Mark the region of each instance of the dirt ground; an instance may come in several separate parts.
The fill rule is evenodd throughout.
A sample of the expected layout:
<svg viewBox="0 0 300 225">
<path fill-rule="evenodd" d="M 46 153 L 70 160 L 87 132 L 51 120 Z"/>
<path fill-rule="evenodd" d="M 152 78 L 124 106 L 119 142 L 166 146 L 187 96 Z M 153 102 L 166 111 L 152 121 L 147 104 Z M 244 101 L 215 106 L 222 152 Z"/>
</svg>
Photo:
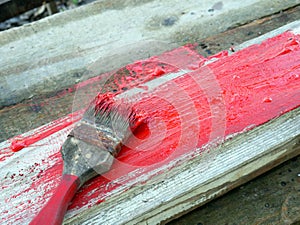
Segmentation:
<svg viewBox="0 0 300 225">
<path fill-rule="evenodd" d="M 251 181 L 202 207 L 195 210 L 169 223 L 171 225 L 181 225 L 186 224 L 190 225 L 239 224 L 300 224 L 300 155 L 273 169 L 267 173 Z M 0 134 L 0 141 L 3 141 L 13 136 L 34 128 L 51 121 L 72 111 L 72 103 L 74 96 L 74 92 L 69 92 L 67 89 L 60 92 L 37 98 L 36 97 L 16 105 L 4 108 L 0 110 L 0 123 L 2 127 Z M 192 43 L 199 43 L 198 51 L 205 56 L 214 54 L 222 50 L 241 43 L 296 20 L 300 20 L 300 6 L 298 6 L 271 16 L 260 19 L 247 24 L 232 28 L 225 32 L 215 36 L 200 40 L 196 36 L 187 38 L 182 36 L 174 37 L 174 41 L 181 44 Z M 53 110 L 54 103 L 56 110 Z"/>
<path fill-rule="evenodd" d="M 45 17 L 49 16 L 52 12 L 47 10 L 47 8 L 44 4 L 39 7 L 29 10 L 26 12 L 12 18 L 6 20 L 2 22 L 0 22 L 0 31 L 7 30 L 12 28 L 21 26 L 38 20 Z M 56 0 L 55 2 L 57 10 L 57 12 L 62 12 L 71 9 L 76 8 L 81 6 L 92 2 L 96 0 Z"/>
</svg>

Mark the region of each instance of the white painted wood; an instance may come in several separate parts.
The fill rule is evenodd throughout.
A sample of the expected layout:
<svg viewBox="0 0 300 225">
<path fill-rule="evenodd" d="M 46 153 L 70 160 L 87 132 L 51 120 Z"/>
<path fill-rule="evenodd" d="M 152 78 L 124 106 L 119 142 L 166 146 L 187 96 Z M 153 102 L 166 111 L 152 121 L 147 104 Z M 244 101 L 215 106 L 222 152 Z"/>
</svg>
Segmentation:
<svg viewBox="0 0 300 225">
<path fill-rule="evenodd" d="M 131 173 L 119 179 L 131 181 L 107 194 L 106 201 L 96 206 L 92 203 L 99 201 L 100 197 L 95 198 L 83 207 L 68 212 L 66 216 L 66 224 L 153 224 L 160 223 L 202 204 L 222 194 L 245 181 L 254 177 L 281 162 L 295 155 L 300 154 L 299 149 L 295 147 L 300 142 L 300 107 L 264 125 L 258 127 L 251 131 L 232 137 L 223 144 L 217 147 L 213 145 L 205 146 L 211 150 L 201 155 L 199 149 L 181 157 L 153 171 L 146 173 L 134 180 L 130 180 Z M 19 173 L 19 171 L 28 171 L 35 163 L 45 161 L 39 169 L 48 169 L 59 161 L 55 158 L 48 157 L 57 153 L 67 134 L 72 127 L 70 126 L 58 132 L 13 155 L 4 161 L 0 162 L 0 175 L 1 187 L 5 186 L 9 187 L 0 191 L 0 200 L 5 203 L 0 214 L 1 218 L 8 223 L 13 223 L 20 217 L 19 224 L 28 224 L 32 218 L 32 214 L 38 212 L 40 205 L 45 203 L 50 196 L 44 196 L 44 190 L 54 188 L 54 183 L 60 178 L 60 174 L 51 177 L 48 183 L 40 184 L 39 191 L 33 190 L 22 192 L 33 184 L 32 178 L 40 171 L 33 171 L 24 176 L 13 179 L 3 179 L 4 177 Z M 9 147 L 10 141 L 0 143 L 0 151 L 5 151 Z M 29 201 L 32 200 L 31 209 L 22 208 L 22 203 Z M 14 198 L 10 193 L 19 194 L 19 198 Z M 262 40 L 258 38 L 251 43 L 257 43 Z M 281 33 L 288 27 L 278 29 Z M 247 46 L 246 44 L 239 47 L 241 49 Z M 271 33 L 263 37 L 270 37 Z M 132 171 L 137 174 L 140 171 Z"/>
<path fill-rule="evenodd" d="M 209 152 L 199 156 L 191 160 L 191 155 L 186 155 L 155 171 L 135 181 L 136 183 L 147 181 L 147 176 L 151 177 L 155 174 L 163 172 L 163 176 L 157 176 L 151 180 L 149 185 L 142 185 L 128 184 L 131 188 L 122 194 L 122 191 L 127 188 L 122 187 L 114 193 L 109 200 L 73 218 L 66 220 L 66 224 L 80 223 L 87 224 L 155 224 L 162 223 L 205 203 L 214 198 L 249 180 L 280 163 L 300 153 L 300 108 L 295 110 L 249 132 L 234 137 L 217 148 L 211 148 Z M 288 30 L 295 33 L 299 33 L 300 21 L 296 21 L 292 23 L 277 29 L 257 38 L 244 43 L 236 47 L 237 51 L 245 48 L 251 45 L 261 43 L 262 41 L 275 36 Z M 190 154 L 195 155 L 195 151 Z"/>
<path fill-rule="evenodd" d="M 213 6 L 220 0 L 204 0 L 200 1 L 188 0 L 145 0 L 141 1 L 131 0 L 102 0 L 79 8 L 45 18 L 41 20 L 21 27 L 5 31 L 0 33 L 0 86 L 2 91 L 0 97 L 0 106 L 14 104 L 37 95 L 60 90 L 65 87 L 99 74 L 115 69 L 139 59 L 146 58 L 174 48 L 174 43 L 182 43 L 186 37 L 194 36 L 198 39 L 204 38 L 226 30 L 231 27 L 248 22 L 299 4 L 299 0 L 276 1 L 270 0 L 222 0 L 222 6 L 212 11 Z M 93 73 L 86 73 L 86 68 L 95 63 L 96 60 L 98 64 Z"/>
<path fill-rule="evenodd" d="M 265 171 L 295 155 L 300 154 L 300 108 L 299 108 L 255 129 L 237 136 L 234 138 L 215 148 L 211 148 L 209 153 L 201 154 L 191 160 L 191 155 L 186 155 L 174 162 L 159 169 L 164 172 L 161 176 L 156 177 L 154 182 L 152 179 L 149 184 L 138 185 L 134 186 L 122 194 L 118 194 L 118 189 L 115 194 L 105 202 L 75 217 L 64 221 L 68 224 L 157 224 L 168 220 L 176 215 L 180 214 L 189 210 L 196 206 L 202 205 L 208 201 L 226 192 Z M 151 177 L 151 172 L 147 175 Z M 151 171 L 155 173 L 160 171 Z"/>
</svg>

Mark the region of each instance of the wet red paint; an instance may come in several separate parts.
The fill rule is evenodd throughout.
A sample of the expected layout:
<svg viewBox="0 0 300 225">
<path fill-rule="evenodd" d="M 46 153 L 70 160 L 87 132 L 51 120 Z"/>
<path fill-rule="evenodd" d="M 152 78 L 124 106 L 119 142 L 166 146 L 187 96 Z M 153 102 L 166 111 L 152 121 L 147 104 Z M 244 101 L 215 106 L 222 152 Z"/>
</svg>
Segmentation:
<svg viewBox="0 0 300 225">
<path fill-rule="evenodd" d="M 227 57 L 229 55 L 228 52 L 229 51 L 224 50 L 214 55 L 208 57 L 207 59 L 210 59 L 208 60 L 213 59 L 216 58 L 214 59 L 219 59 Z"/>
<path fill-rule="evenodd" d="M 255 127 L 288 111 L 300 106 L 300 54 L 299 35 L 286 32 L 259 45 L 255 45 L 240 51 L 230 56 L 225 57 L 223 53 L 218 55 L 219 60 L 211 64 L 204 70 L 200 69 L 173 80 L 171 86 L 175 83 L 179 89 L 188 95 L 192 101 L 184 103 L 192 106 L 197 114 L 194 119 L 195 114 L 185 113 L 183 106 L 179 111 L 175 110 L 172 101 L 176 101 L 176 95 L 178 98 L 178 91 L 173 88 L 167 89 L 168 85 L 164 85 L 150 95 L 143 98 L 136 103 L 135 107 L 139 107 L 148 113 L 148 118 L 164 122 L 166 134 L 162 134 L 162 130 L 154 127 L 152 131 L 140 129 L 137 135 L 150 137 L 156 131 L 157 137 L 161 135 L 166 136 L 158 143 L 151 141 L 148 149 L 138 150 L 147 138 L 140 141 L 129 140 L 128 146 L 124 146 L 111 171 L 103 177 L 98 177 L 87 183 L 76 196 L 70 208 L 81 207 L 87 202 L 98 199 L 98 203 L 105 199 L 108 193 L 121 185 L 116 179 L 123 176 L 137 168 L 144 167 L 145 171 L 154 169 L 160 166 L 159 162 L 165 163 L 181 154 L 190 151 L 196 146 L 201 146 L 212 140 L 211 134 L 216 131 L 212 131 L 212 118 L 217 114 L 211 110 L 212 104 L 221 104 L 219 97 L 223 100 L 225 113 L 225 124 L 221 122 L 215 125 L 214 129 L 224 130 L 224 136 L 238 132 L 243 132 L 248 126 Z M 220 96 L 210 99 L 205 94 L 211 89 L 203 90 L 193 78 L 206 76 L 208 72 L 214 75 L 220 87 Z M 184 120 L 195 122 L 199 127 L 192 123 L 184 124 Z M 195 143 L 195 131 L 199 131 Z M 283 50 L 287 47 L 292 50 Z"/>
<path fill-rule="evenodd" d="M 203 61 L 205 61 L 204 57 L 200 56 L 196 52 L 192 50 L 192 45 L 190 46 L 184 46 L 174 50 L 165 53 L 159 56 L 152 57 L 146 60 L 138 61 L 132 64 L 127 65 L 125 68 L 129 71 L 130 75 L 119 80 L 114 81 L 118 88 L 115 92 L 114 95 L 125 91 L 124 88 L 128 89 L 139 85 L 167 73 L 178 71 L 179 66 L 184 68 L 193 66 L 194 63 L 198 65 Z M 10 140 L 11 144 L 10 149 L 14 152 L 20 151 L 22 149 L 27 147 L 72 124 L 80 119 L 82 115 L 82 110 L 70 114 L 63 118 L 56 120 L 34 133 L 28 136 L 19 135 Z M 111 73 L 107 73 L 74 85 L 76 86 L 70 88 L 65 92 L 69 93 L 86 87 L 102 79 L 106 79 L 114 74 Z M 0 160 L 4 160 L 5 156 L 2 156 Z M 62 91 L 59 95 L 65 95 Z M 180 60 L 173 60 L 180 57 Z"/>
<path fill-rule="evenodd" d="M 118 71 L 119 72 L 127 73 L 127 76 L 117 80 L 117 75 L 112 82 L 118 88 L 114 91 L 114 95 L 124 92 L 124 91 L 134 87 L 139 87 L 144 88 L 143 83 L 172 72 L 177 72 L 182 69 L 189 70 L 194 70 L 199 68 L 207 59 L 206 59 L 198 54 L 193 50 L 194 46 L 192 45 L 187 45 L 171 51 L 163 53 L 162 55 L 152 57 L 148 59 L 135 62 L 126 66 Z M 110 85 L 110 83 L 106 83 L 105 85 Z M 114 76 L 114 74 L 110 74 L 110 76 Z"/>
<path fill-rule="evenodd" d="M 220 59 L 206 66 L 199 68 L 206 61 L 201 57 L 196 57 L 196 52 L 192 53 L 185 49 L 188 53 L 185 59 L 185 66 L 181 55 L 170 52 L 166 53 L 164 58 L 160 56 L 151 58 L 172 64 L 171 71 L 193 68 L 193 71 L 165 83 L 147 94 L 141 94 L 139 99 L 131 103 L 135 110 L 144 112 L 143 117 L 147 123 L 142 124 L 135 130 L 135 134 L 122 149 L 111 171 L 90 181 L 78 192 L 70 206 L 74 210 L 83 207 L 90 207 L 103 201 L 114 190 L 127 182 L 136 178 L 135 176 L 127 178 L 121 182 L 117 179 L 138 168 L 144 168 L 143 173 L 157 168 L 171 160 L 198 147 L 202 146 L 219 137 L 225 137 L 231 134 L 244 131 L 248 128 L 257 126 L 300 106 L 300 46 L 299 42 L 300 36 L 289 32 L 285 32 L 258 45 L 254 45 L 228 56 L 226 51 L 209 58 L 216 57 Z M 55 185 L 58 185 L 62 164 L 59 153 L 53 156 L 60 163 L 42 172 L 39 179 L 35 179 L 31 187 L 35 189 L 52 179 L 56 179 Z M 163 75 L 165 70 L 161 67 L 156 70 L 150 71 L 151 76 L 145 79 L 141 83 L 137 83 L 134 77 L 124 80 L 120 84 L 120 89 L 126 87 L 143 86 L 144 82 Z M 144 70 L 142 76 L 147 76 Z M 43 201 L 39 198 L 38 203 Z M 145 86 L 145 90 L 150 89 Z M 124 91 L 119 91 L 116 95 Z"/>
<path fill-rule="evenodd" d="M 80 111 L 78 112 L 69 114 L 69 115 L 63 118 L 56 120 L 52 122 L 46 126 L 43 127 L 36 132 L 27 136 L 20 135 L 15 137 L 16 138 L 11 139 L 11 143 L 10 148 L 13 152 L 21 151 L 20 150 L 29 146 L 47 137 L 56 132 L 69 126 L 75 122 L 77 122 L 81 117 L 82 112 Z"/>
</svg>

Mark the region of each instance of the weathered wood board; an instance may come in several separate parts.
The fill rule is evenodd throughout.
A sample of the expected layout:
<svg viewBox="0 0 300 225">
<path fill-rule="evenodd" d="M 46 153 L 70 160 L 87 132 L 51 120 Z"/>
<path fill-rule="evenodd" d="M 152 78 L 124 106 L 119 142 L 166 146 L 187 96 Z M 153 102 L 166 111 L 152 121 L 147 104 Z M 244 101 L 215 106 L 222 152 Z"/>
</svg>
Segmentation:
<svg viewBox="0 0 300 225">
<path fill-rule="evenodd" d="M 229 124 L 222 128 L 225 135 L 226 142 L 218 146 L 215 138 L 224 138 L 222 132 L 207 141 L 205 146 L 187 149 L 183 153 L 151 170 L 140 167 L 135 168 L 129 172 L 119 173 L 117 164 L 112 173 L 93 180 L 82 189 L 75 199 L 66 218 L 66 223 L 92 224 L 125 224 L 146 223 L 153 224 L 169 220 L 173 217 L 198 206 L 269 169 L 280 162 L 300 153 L 299 148 L 300 123 L 299 100 L 299 60 L 294 57 L 294 66 L 275 71 L 272 82 L 268 83 L 268 79 L 262 81 L 257 78 L 250 84 L 259 91 L 259 85 L 271 85 L 270 92 L 258 102 L 257 112 L 251 111 L 253 119 L 247 124 L 236 121 L 232 123 L 233 127 L 228 130 Z M 10 150 L 11 140 L 1 143 L 0 151 L 1 155 L 1 187 L 2 191 L 0 196 L 7 205 L 1 214 L 2 223 L 28 223 L 33 216 L 48 199 L 59 180 L 62 163 L 58 152 L 61 145 L 73 125 L 70 124 L 64 128 L 16 153 L 12 154 Z M 209 66 L 212 70 L 214 65 L 232 59 L 245 49 L 250 48 L 256 48 L 263 51 L 255 57 L 264 57 L 264 52 L 274 53 L 274 57 L 269 57 L 267 61 L 273 60 L 281 55 L 288 57 L 290 52 L 298 51 L 299 43 L 299 21 L 250 42 L 246 43 L 229 54 L 225 51 L 207 60 L 200 56 L 193 59 L 189 65 L 179 64 L 180 72 L 166 74 L 153 80 L 152 84 L 147 83 L 143 84 L 150 89 L 156 85 L 154 81 L 165 77 L 164 82 L 186 76 Z M 286 39 L 281 46 L 274 38 L 276 46 L 272 48 L 265 45 L 254 45 L 266 39 L 283 33 L 280 38 Z M 276 84 L 276 79 L 285 80 L 287 87 Z M 50 126 L 47 125 L 32 132 L 39 132 Z M 240 77 L 234 76 L 232 80 L 232 86 Z M 220 82 L 220 88 L 227 84 Z M 233 115 L 226 115 L 234 121 Z M 216 96 L 207 96 L 212 100 Z M 139 157 L 131 152 L 133 157 Z M 287 71 L 292 73 L 280 74 Z M 148 90 L 144 87 L 139 88 L 143 90 Z M 236 97 L 234 93 L 229 97 Z M 188 54 L 193 56 L 192 52 Z"/>
<path fill-rule="evenodd" d="M 208 0 L 197 2 L 190 0 L 183 1 L 179 0 L 113 0 L 100 0 L 90 4 L 45 18 L 39 21 L 18 28 L 5 31 L 0 33 L 0 86 L 1 90 L 0 101 L 0 108 L 21 102 L 32 97 L 59 91 L 86 78 L 85 68 L 95 60 L 102 58 L 102 66 L 97 68 L 100 74 L 120 67 L 139 59 L 146 58 L 150 55 L 157 55 L 164 51 L 172 49 L 168 44 L 182 45 L 192 37 L 205 38 L 226 30 L 231 27 L 246 23 L 262 17 L 276 13 L 299 4 L 300 0 L 277 1 L 269 0 L 250 0 L 241 2 L 237 0 Z M 148 43 L 154 40 L 159 44 Z"/>
</svg>

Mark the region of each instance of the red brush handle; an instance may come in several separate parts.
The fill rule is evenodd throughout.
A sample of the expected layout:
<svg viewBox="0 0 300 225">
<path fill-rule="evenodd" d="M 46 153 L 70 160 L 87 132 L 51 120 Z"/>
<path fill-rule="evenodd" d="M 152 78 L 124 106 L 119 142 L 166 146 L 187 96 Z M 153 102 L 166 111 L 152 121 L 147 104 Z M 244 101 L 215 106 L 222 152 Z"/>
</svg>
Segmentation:
<svg viewBox="0 0 300 225">
<path fill-rule="evenodd" d="M 61 182 L 57 188 L 57 189 L 53 196 L 52 196 L 48 202 L 35 218 L 31 221 L 30 225 L 40 225 L 44 224 L 51 225 L 58 225 L 62 224 L 66 210 L 67 210 L 69 203 L 72 199 L 76 192 L 79 186 L 79 179 L 76 175 L 63 174 Z"/>
</svg>

